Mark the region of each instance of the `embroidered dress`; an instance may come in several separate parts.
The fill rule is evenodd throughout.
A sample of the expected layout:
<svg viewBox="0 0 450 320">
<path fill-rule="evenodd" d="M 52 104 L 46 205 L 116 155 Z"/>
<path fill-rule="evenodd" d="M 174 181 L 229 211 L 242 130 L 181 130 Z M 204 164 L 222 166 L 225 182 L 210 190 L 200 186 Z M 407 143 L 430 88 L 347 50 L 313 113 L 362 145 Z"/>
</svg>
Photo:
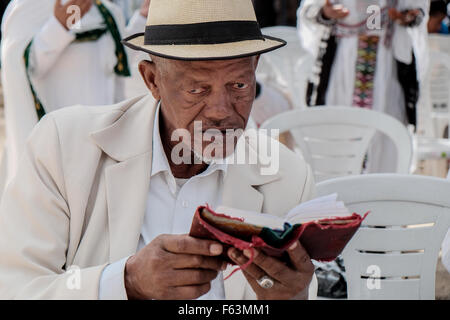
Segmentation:
<svg viewBox="0 0 450 320">
<path fill-rule="evenodd" d="M 349 10 L 349 16 L 341 20 L 328 20 L 323 17 L 321 10 L 326 0 L 304 0 L 299 10 L 298 25 L 299 36 L 303 47 L 317 59 L 312 71 L 307 90 L 307 102 L 309 106 L 321 105 L 362 107 L 389 114 L 404 123 L 415 123 L 415 105 L 418 99 L 418 82 L 426 74 L 427 56 L 426 39 L 427 35 L 426 22 L 429 2 L 424 0 L 338 0 L 333 2 L 341 4 Z M 386 138 L 375 139 L 374 147 L 369 153 L 368 172 L 395 172 L 395 146 Z M 418 9 L 420 13 L 416 20 L 406 27 L 400 25 L 389 18 L 389 9 L 395 9 L 401 12 L 407 10 Z M 418 75 L 412 79 L 403 75 Z M 407 79 L 411 80 L 408 84 L 404 83 Z"/>
</svg>

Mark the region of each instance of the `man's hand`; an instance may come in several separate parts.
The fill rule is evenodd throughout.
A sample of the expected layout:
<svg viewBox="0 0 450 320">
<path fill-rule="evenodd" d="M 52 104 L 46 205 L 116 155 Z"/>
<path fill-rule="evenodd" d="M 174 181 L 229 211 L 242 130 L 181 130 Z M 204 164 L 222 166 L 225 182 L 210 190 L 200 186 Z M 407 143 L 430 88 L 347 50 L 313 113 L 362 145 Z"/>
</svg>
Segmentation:
<svg viewBox="0 0 450 320">
<path fill-rule="evenodd" d="M 140 14 L 144 17 L 147 17 L 149 12 L 149 8 L 151 0 L 144 0 L 144 1 L 141 6 L 140 10 Z"/>
<path fill-rule="evenodd" d="M 288 251 L 291 262 L 289 267 L 284 263 L 274 258 L 268 256 L 262 252 L 254 249 L 254 262 L 242 271 L 260 300 L 278 300 L 301 299 L 307 299 L 309 287 L 314 271 L 314 267 L 306 251 L 300 244 L 300 242 L 296 242 Z M 250 251 L 246 250 L 242 252 L 232 247 L 228 252 L 229 257 L 236 263 L 241 266 L 245 264 L 250 256 Z M 272 288 L 268 289 L 263 288 L 256 282 L 264 276 L 268 276 L 273 279 L 275 283 Z"/>
<path fill-rule="evenodd" d="M 421 11 L 418 9 L 409 10 L 401 12 L 393 8 L 389 10 L 389 17 L 394 21 L 403 26 L 407 26 L 414 22 L 417 17 L 420 13 Z"/>
<path fill-rule="evenodd" d="M 71 28 L 68 25 L 69 18 L 71 18 L 73 14 L 72 10 L 68 10 L 70 6 L 78 6 L 80 10 L 80 19 L 89 11 L 93 3 L 93 0 L 73 0 L 69 1 L 64 5 L 62 5 L 61 0 L 56 0 L 54 8 L 54 15 L 56 18 L 67 31 Z"/>
<path fill-rule="evenodd" d="M 338 4 L 333 4 L 329 1 L 331 0 L 326 0 L 326 4 L 322 7 L 322 11 L 325 18 L 333 20 L 337 20 L 342 19 L 348 16 L 349 14 L 349 10 L 342 5 Z"/>
<path fill-rule="evenodd" d="M 227 263 L 218 257 L 222 252 L 223 248 L 219 242 L 198 239 L 185 235 L 163 235 L 156 238 L 150 243 L 127 261 L 125 271 L 125 285 L 129 299 L 181 299 L 185 300 L 197 298 L 207 293 L 211 287 L 211 281 L 215 279 L 220 271 L 226 268 Z"/>
</svg>

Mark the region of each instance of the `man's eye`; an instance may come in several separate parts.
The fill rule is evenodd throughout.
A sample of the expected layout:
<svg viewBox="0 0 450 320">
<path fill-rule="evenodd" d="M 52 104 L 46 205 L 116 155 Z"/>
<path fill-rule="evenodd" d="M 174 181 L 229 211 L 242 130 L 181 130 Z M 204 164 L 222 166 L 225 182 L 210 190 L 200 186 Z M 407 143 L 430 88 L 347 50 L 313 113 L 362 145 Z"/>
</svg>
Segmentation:
<svg viewBox="0 0 450 320">
<path fill-rule="evenodd" d="M 244 89 L 248 88 L 248 85 L 243 83 L 235 83 L 233 87 L 237 89 Z"/>
<path fill-rule="evenodd" d="M 204 92 L 205 90 L 201 88 L 196 88 L 198 89 L 193 89 L 189 90 L 189 93 L 192 94 L 200 94 Z"/>
</svg>

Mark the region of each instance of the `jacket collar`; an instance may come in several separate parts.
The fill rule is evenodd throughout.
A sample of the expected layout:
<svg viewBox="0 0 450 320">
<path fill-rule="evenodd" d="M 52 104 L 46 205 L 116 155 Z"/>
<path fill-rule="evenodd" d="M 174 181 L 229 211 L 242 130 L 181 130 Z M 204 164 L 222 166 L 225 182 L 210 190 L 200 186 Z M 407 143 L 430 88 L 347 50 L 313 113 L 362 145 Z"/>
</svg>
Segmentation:
<svg viewBox="0 0 450 320">
<path fill-rule="evenodd" d="M 121 162 L 145 153 L 151 152 L 152 148 L 152 139 L 156 105 L 149 95 L 147 96 L 135 98 L 127 101 L 119 108 L 119 112 L 117 120 L 111 125 L 98 131 L 91 133 L 91 137 L 94 141 L 108 156 L 117 161 Z"/>
</svg>

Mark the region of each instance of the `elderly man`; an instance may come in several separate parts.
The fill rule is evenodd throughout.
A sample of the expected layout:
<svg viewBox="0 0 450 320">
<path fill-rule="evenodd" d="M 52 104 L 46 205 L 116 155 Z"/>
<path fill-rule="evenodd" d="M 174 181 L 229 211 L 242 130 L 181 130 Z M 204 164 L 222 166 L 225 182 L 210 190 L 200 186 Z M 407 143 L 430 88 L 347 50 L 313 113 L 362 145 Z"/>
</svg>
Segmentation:
<svg viewBox="0 0 450 320">
<path fill-rule="evenodd" d="M 159 104 L 153 105 L 150 97 L 137 98 L 112 106 L 87 108 L 79 107 L 63 109 L 47 115 L 36 127 L 30 138 L 17 175 L 7 188 L 0 210 L 0 298 L 125 299 L 221 299 L 225 298 L 302 299 L 314 296 L 316 289 L 313 276 L 314 268 L 307 253 L 298 241 L 288 249 L 289 264 L 255 251 L 253 263 L 224 282 L 223 277 L 231 271 L 220 257 L 225 248 L 218 242 L 190 237 L 188 233 L 196 206 L 206 203 L 214 208 L 220 205 L 247 211 L 265 212 L 281 216 L 298 203 L 310 198 L 314 189 L 311 171 L 304 161 L 285 147 L 275 144 L 279 151 L 267 155 L 244 137 L 229 142 L 225 133 L 245 129 L 255 95 L 255 73 L 259 54 L 281 47 L 286 42 L 261 35 L 250 0 L 152 0 L 145 34 L 136 35 L 126 40 L 128 46 L 152 54 L 152 61 L 141 61 L 139 69 L 147 86 Z M 219 136 L 213 142 L 226 150 L 231 143 L 232 156 L 243 151 L 255 154 L 258 161 L 239 164 L 225 161 L 215 153 L 210 158 L 205 151 L 213 143 L 205 140 L 189 149 L 179 162 L 177 150 L 180 133 L 195 136 L 197 123 L 201 124 L 200 133 L 213 129 Z M 248 253 L 230 248 L 226 253 L 236 264 L 243 266 L 248 260 Z M 279 170 L 270 174 L 263 174 L 263 166 L 277 161 Z M 260 279 L 270 280 L 271 289 L 263 288 Z"/>
</svg>

